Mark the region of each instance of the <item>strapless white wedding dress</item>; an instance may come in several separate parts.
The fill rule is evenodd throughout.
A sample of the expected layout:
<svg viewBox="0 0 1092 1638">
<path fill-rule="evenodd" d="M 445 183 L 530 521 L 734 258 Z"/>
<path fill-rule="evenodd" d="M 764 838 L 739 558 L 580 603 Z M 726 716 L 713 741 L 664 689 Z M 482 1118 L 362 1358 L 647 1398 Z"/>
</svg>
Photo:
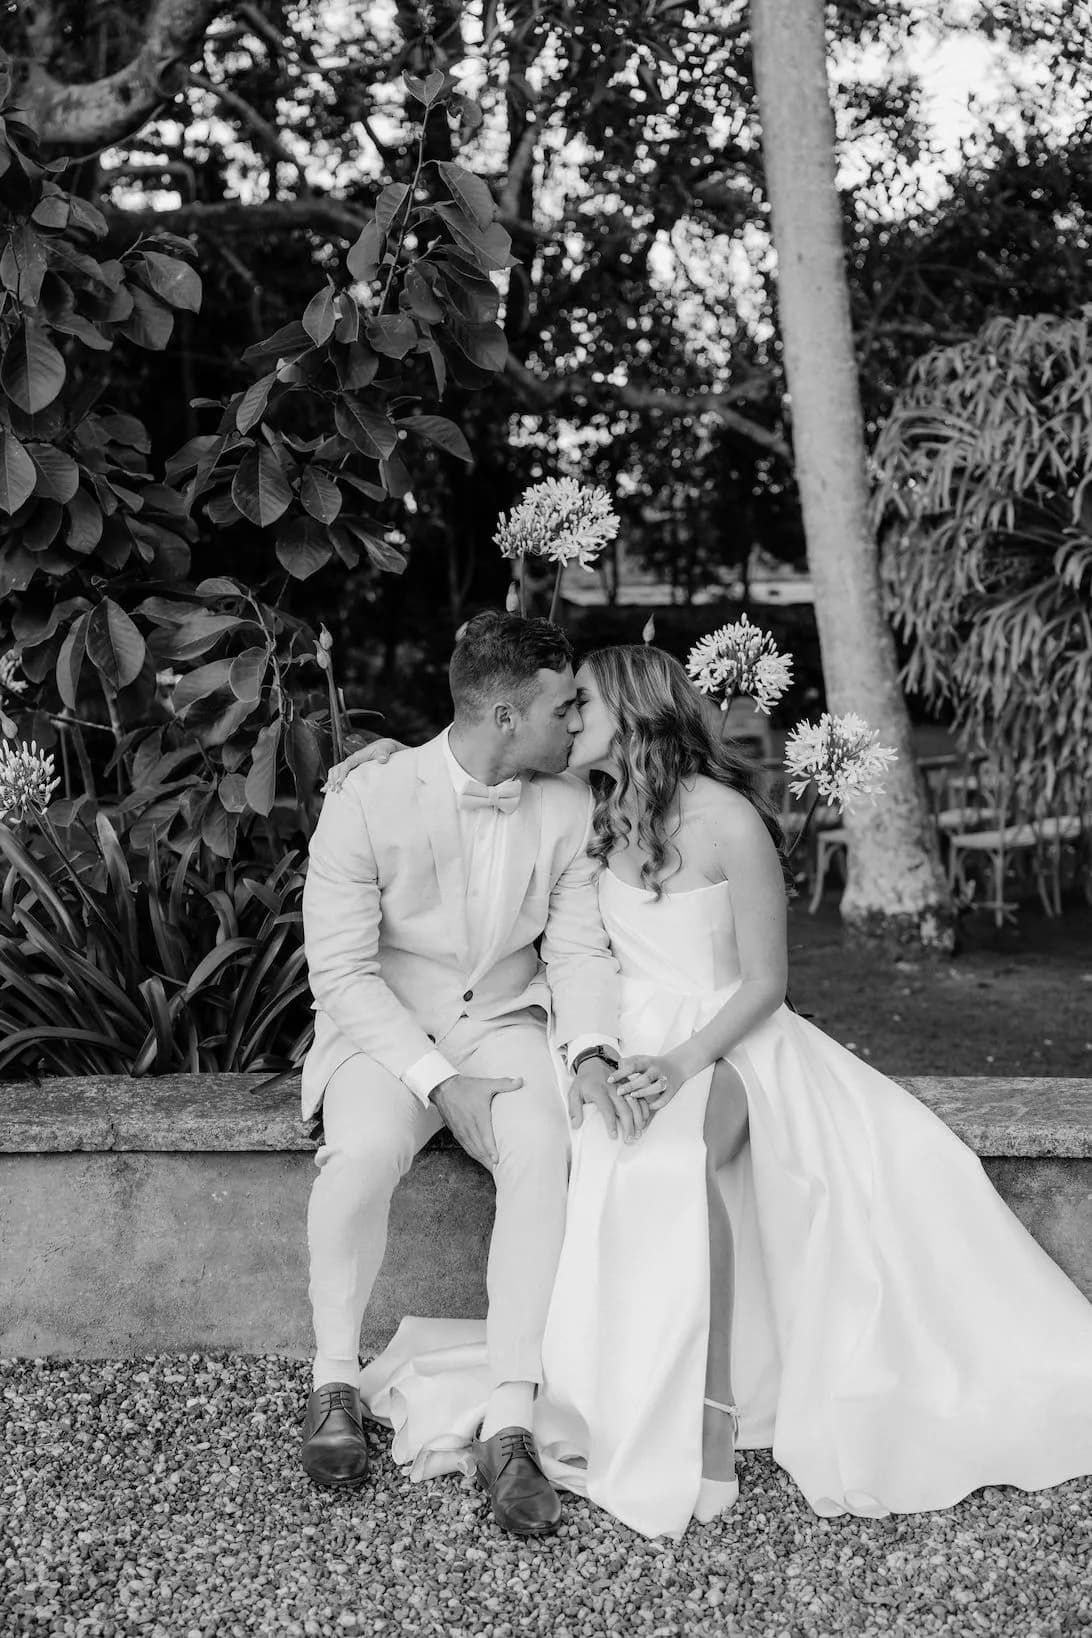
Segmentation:
<svg viewBox="0 0 1092 1638">
<path fill-rule="evenodd" d="M 741 1412 L 740 1447 L 770 1447 L 817 1513 L 876 1515 L 944 1508 L 987 1483 L 1040 1489 L 1092 1471 L 1092 1307 L 995 1193 L 976 1156 L 915 1098 L 783 1006 L 728 1055 L 747 1091 L 750 1142 L 720 1177 L 735 1236 L 736 1296 L 733 1323 L 733 1387 Z M 556 1484 L 583 1494 L 644 1535 L 679 1537 L 692 1517 L 700 1486 L 702 1415 L 709 1316 L 709 1263 L 703 1127 L 712 1069 L 690 1080 L 633 1145 L 609 1139 L 594 1111 L 575 1135 L 566 1234 L 543 1347 L 544 1385 L 536 1400 L 534 1429 L 545 1469 Z M 741 980 L 727 883 L 655 897 L 607 872 L 600 877 L 600 907 L 623 978 L 622 1044 L 625 1052 L 665 1052 L 710 1021 Z M 369 1413 L 393 1424 L 393 1455 L 418 1477 L 469 1468 L 468 1448 L 487 1398 L 483 1323 L 411 1318 L 360 1380 Z"/>
</svg>

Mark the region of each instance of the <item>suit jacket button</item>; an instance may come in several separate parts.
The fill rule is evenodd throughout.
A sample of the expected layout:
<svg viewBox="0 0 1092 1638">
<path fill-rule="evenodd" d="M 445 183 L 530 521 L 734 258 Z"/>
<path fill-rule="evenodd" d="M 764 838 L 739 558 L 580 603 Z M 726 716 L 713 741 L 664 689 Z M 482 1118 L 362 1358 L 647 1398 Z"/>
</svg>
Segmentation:
<svg viewBox="0 0 1092 1638">
<path fill-rule="evenodd" d="M 463 994 L 464 1003 L 473 1000 L 473 990 L 469 989 Z"/>
</svg>

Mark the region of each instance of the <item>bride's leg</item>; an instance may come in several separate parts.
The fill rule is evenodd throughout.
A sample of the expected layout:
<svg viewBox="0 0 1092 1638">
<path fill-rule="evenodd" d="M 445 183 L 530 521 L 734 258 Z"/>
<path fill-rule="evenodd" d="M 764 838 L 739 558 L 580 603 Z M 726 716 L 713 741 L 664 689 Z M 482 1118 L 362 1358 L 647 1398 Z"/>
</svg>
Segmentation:
<svg viewBox="0 0 1092 1638">
<path fill-rule="evenodd" d="M 731 1347 L 735 1278 L 734 1244 L 731 1223 L 716 1180 L 716 1170 L 736 1156 L 747 1139 L 747 1104 L 743 1083 L 735 1069 L 722 1060 L 716 1065 L 709 1094 L 704 1130 L 710 1246 L 710 1316 L 706 1379 L 706 1398 L 720 1405 L 734 1405 L 731 1371 Z M 703 1475 L 708 1478 L 727 1481 L 734 1476 L 734 1441 L 732 1417 L 707 1403 L 703 1423 Z"/>
</svg>

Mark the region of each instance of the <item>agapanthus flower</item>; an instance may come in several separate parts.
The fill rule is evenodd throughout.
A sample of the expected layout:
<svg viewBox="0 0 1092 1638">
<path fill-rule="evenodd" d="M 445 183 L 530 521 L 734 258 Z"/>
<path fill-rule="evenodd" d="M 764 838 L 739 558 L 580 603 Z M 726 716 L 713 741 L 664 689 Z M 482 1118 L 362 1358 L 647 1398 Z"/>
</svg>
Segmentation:
<svg viewBox="0 0 1092 1638">
<path fill-rule="evenodd" d="M 545 557 L 561 566 L 575 560 L 585 569 L 591 568 L 605 543 L 617 535 L 619 522 L 606 491 L 600 487 L 583 486 L 568 478 L 546 480 L 527 489 L 510 514 L 501 514 L 494 540 L 505 558 L 517 558 L 530 555 Z"/>
<path fill-rule="evenodd" d="M 61 781 L 54 777 L 54 758 L 37 748 L 36 741 L 31 741 L 29 748 L 24 742 L 16 749 L 6 742 L 0 743 L 0 817 L 17 821 L 24 819 L 32 808 L 43 812 Z"/>
<path fill-rule="evenodd" d="M 16 694 L 22 694 L 27 689 L 27 680 L 17 674 L 20 668 L 19 656 L 15 650 L 9 650 L 0 655 L 0 688 Z"/>
<path fill-rule="evenodd" d="M 733 695 L 739 693 L 753 697 L 756 710 L 767 714 L 788 688 L 792 680 L 792 658 L 779 653 L 772 635 L 751 624 L 745 613 L 739 621 L 728 624 L 701 639 L 691 650 L 687 660 L 688 673 L 700 691 L 712 697 L 720 696 L 721 709 L 726 710 Z"/>
<path fill-rule="evenodd" d="M 878 734 L 860 717 L 850 712 L 842 716 L 823 713 L 818 724 L 802 723 L 789 733 L 785 748 L 785 764 L 790 776 L 789 785 L 794 796 L 801 797 L 813 781 L 822 797 L 844 809 L 863 799 L 873 799 L 883 792 L 882 778 L 897 755 L 895 749 L 877 745 Z"/>
</svg>

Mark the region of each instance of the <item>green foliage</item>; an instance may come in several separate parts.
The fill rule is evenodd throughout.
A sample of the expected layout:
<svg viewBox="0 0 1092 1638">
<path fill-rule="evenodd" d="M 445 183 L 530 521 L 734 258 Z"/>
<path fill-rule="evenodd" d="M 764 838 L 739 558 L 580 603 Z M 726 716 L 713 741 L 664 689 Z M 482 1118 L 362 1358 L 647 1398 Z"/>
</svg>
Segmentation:
<svg viewBox="0 0 1092 1638">
<path fill-rule="evenodd" d="M 936 706 L 949 705 L 967 747 L 988 750 L 998 763 L 1013 811 L 1020 819 L 1092 808 L 1092 464 L 1087 433 L 1092 417 L 1092 306 L 1076 317 L 999 318 L 987 324 L 971 342 L 929 353 L 914 368 L 876 445 L 876 514 L 884 529 L 884 569 L 892 614 L 911 646 L 905 681 Z"/>
<path fill-rule="evenodd" d="M 431 410 L 452 379 L 464 393 L 482 386 L 503 366 L 506 351 L 491 274 L 510 265 L 510 242 L 485 183 L 452 161 L 425 162 L 426 121 L 449 107 L 462 120 L 468 105 L 445 72 L 404 81 L 423 114 L 413 186 L 396 182 L 378 190 L 371 220 L 297 318 L 243 354 L 255 380 L 212 408 L 219 413 L 217 430 L 192 438 L 154 475 L 143 422 L 102 404 L 117 348 L 165 348 L 177 311 L 196 313 L 202 296 L 189 242 L 164 234 L 142 236 L 118 259 L 101 254 L 108 225 L 100 212 L 53 180 L 66 162 L 41 160 L 33 130 L 12 110 L 6 76 L 0 72 L 0 276 L 0 580 L 16 659 L 34 691 L 25 699 L 3 690 L 4 728 L 52 745 L 55 726 L 107 722 L 120 779 L 129 845 L 147 849 L 154 834 L 179 850 L 194 841 L 224 860 L 255 827 L 301 843 L 339 697 L 331 681 L 328 704 L 311 705 L 308 688 L 321 687 L 315 630 L 238 578 L 220 573 L 190 582 L 190 547 L 200 522 L 218 537 L 242 525 L 265 562 L 256 579 L 304 580 L 329 563 L 398 574 L 406 558 L 375 508 L 403 501 L 412 484 L 406 449 L 429 446 L 467 463 L 471 452 L 457 425 Z"/>
<path fill-rule="evenodd" d="M 0 824 L 0 849 L 6 868 L 0 888 L 0 1073 L 151 1073 L 284 1069 L 297 1061 L 310 1042 L 312 1027 L 302 939 L 302 869 L 297 855 L 287 854 L 275 867 L 258 859 L 211 874 L 200 869 L 196 839 L 162 872 L 158 848 L 151 847 L 140 874 L 107 816 L 84 813 L 61 841 L 47 819 L 36 845 Z"/>
</svg>

